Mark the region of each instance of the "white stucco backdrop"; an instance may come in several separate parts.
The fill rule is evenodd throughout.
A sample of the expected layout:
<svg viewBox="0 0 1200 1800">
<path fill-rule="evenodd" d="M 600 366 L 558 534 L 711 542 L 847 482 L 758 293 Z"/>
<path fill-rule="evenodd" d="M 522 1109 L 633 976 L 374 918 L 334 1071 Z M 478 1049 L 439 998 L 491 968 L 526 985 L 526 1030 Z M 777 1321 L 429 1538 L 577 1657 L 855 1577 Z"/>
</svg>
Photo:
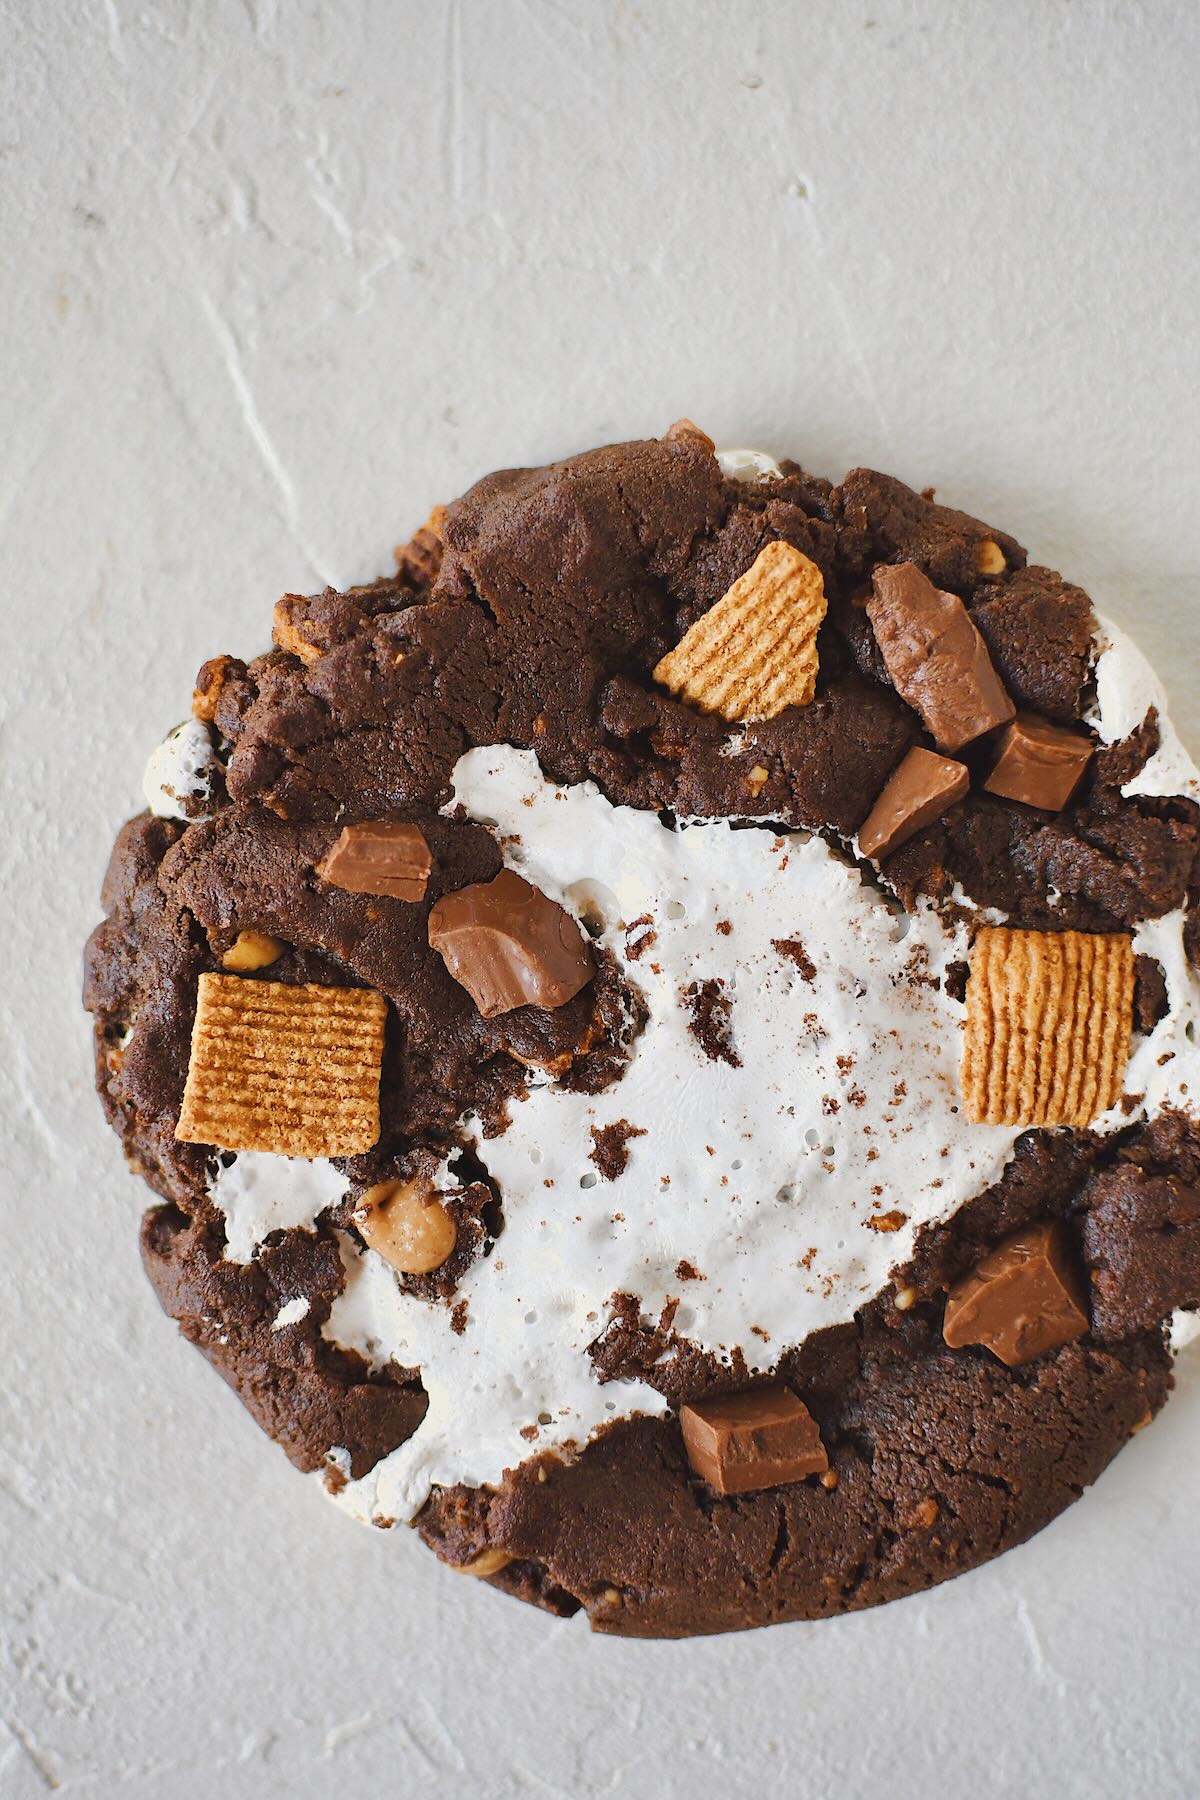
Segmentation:
<svg viewBox="0 0 1200 1800">
<path fill-rule="evenodd" d="M 144 1197 L 101 1124 L 77 994 L 79 961 L 113 829 L 136 805 L 144 753 L 185 711 L 193 673 L 206 654 L 260 647 L 277 593 L 371 576 L 430 507 L 496 464 L 537 461 L 692 415 L 716 438 L 794 453 L 827 474 L 873 462 L 997 520 L 1092 591 L 1159 661 L 1193 751 L 1200 746 L 1200 512 L 1197 8 L 1171 3 L 639 0 L 0 0 L 0 610 L 0 961 L 0 1794 L 194 1798 L 328 1795 L 733 1797 L 951 1793 L 1081 1796 L 1194 1793 L 1200 1664 L 1194 1615 L 1200 1570 L 1200 1351 L 1167 1411 L 1076 1509 L 1027 1547 L 931 1596 L 835 1623 L 677 1646 L 596 1640 L 443 1571 L 412 1540 L 354 1528 L 297 1476 L 161 1314 L 139 1271 L 135 1226 Z"/>
</svg>

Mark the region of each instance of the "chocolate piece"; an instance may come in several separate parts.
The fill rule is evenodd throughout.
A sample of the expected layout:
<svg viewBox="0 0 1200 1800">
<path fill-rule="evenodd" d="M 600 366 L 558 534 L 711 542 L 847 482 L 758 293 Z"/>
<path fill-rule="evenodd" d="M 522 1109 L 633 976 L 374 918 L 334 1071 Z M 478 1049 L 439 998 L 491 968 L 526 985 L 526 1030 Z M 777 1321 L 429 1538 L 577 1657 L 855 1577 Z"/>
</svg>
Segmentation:
<svg viewBox="0 0 1200 1800">
<path fill-rule="evenodd" d="M 433 861 L 424 835 L 418 826 L 382 820 L 348 825 L 316 869 L 318 876 L 329 884 L 351 892 L 371 894 L 408 901 L 423 900 Z"/>
<path fill-rule="evenodd" d="M 880 860 L 966 795 L 971 782 L 966 766 L 917 746 L 911 749 L 887 782 L 858 833 L 860 854 Z"/>
<path fill-rule="evenodd" d="M 529 1004 L 552 1009 L 565 1004 L 592 979 L 596 966 L 586 938 L 565 910 L 507 868 L 490 882 L 473 884 L 443 897 L 429 912 L 428 942 L 442 957 L 450 974 L 470 993 L 483 1017 L 488 1018 Z"/>
<path fill-rule="evenodd" d="M 1069 1259 L 1064 1226 L 1055 1222 L 1024 1229 L 1004 1239 L 974 1270 L 951 1289 L 945 1309 L 943 1336 L 948 1345 L 982 1344 L 1009 1367 L 1020 1366 L 1088 1331 L 1089 1321 L 1081 1283 Z"/>
<path fill-rule="evenodd" d="M 954 751 L 1015 716 L 1015 707 L 996 674 L 982 638 L 958 596 L 938 590 L 914 563 L 878 566 L 873 573 L 874 595 L 865 604 L 889 676 L 902 698 L 915 708 L 941 750 Z"/>
<path fill-rule="evenodd" d="M 1027 714 L 1021 714 L 1007 727 L 1000 740 L 999 752 L 984 786 L 988 792 L 1046 810 L 1061 811 L 1074 792 L 1093 753 L 1092 743 L 1080 734 L 1053 725 Z"/>
<path fill-rule="evenodd" d="M 721 1495 L 740 1494 L 798 1481 L 828 1469 L 828 1459 L 816 1423 L 794 1392 L 783 1384 L 775 1383 L 743 1392 L 693 1402 L 680 1408 L 680 1424 L 691 1469 Z"/>
</svg>

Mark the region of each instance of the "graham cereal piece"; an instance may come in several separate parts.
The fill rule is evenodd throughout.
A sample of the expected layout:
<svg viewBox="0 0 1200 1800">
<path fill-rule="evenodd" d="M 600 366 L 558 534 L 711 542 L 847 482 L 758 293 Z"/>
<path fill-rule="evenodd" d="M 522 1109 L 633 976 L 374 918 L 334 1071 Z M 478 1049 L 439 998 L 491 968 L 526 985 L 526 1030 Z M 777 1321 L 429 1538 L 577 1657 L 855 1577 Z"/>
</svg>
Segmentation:
<svg viewBox="0 0 1200 1800">
<path fill-rule="evenodd" d="M 184 1141 L 305 1158 L 357 1155 L 376 1144 L 380 1128 L 378 1092 L 387 1004 L 383 995 L 368 989 L 287 984 L 205 973 L 200 976 L 187 1082 L 175 1137 Z"/>
<path fill-rule="evenodd" d="M 434 506 L 428 518 L 407 543 L 396 546 L 394 553 L 399 575 L 419 587 L 431 585 L 439 571 L 443 553 L 447 508 L 440 504 Z"/>
<path fill-rule="evenodd" d="M 281 597 L 275 604 L 273 611 L 272 638 L 279 648 L 298 657 L 307 666 L 311 666 L 321 655 L 320 649 L 303 635 L 298 616 L 305 604 L 304 597 L 290 594 Z"/>
<path fill-rule="evenodd" d="M 816 637 L 827 607 L 819 567 L 791 545 L 779 539 L 765 546 L 749 568 L 660 661 L 653 672 L 655 680 L 699 710 L 736 721 L 774 717 L 790 705 L 805 705 L 812 701 L 818 669 Z"/>
<path fill-rule="evenodd" d="M 205 661 L 198 672 L 193 692 L 192 713 L 195 718 L 207 723 L 214 722 L 224 684 L 234 670 L 242 666 L 230 655 L 221 655 Z"/>
<path fill-rule="evenodd" d="M 1123 934 L 1053 933 L 987 926 L 979 931 L 971 951 L 961 1082 L 969 1117 L 976 1123 L 1084 1128 L 1120 1099 L 1132 1033 L 1134 972 L 1132 938 Z"/>
</svg>

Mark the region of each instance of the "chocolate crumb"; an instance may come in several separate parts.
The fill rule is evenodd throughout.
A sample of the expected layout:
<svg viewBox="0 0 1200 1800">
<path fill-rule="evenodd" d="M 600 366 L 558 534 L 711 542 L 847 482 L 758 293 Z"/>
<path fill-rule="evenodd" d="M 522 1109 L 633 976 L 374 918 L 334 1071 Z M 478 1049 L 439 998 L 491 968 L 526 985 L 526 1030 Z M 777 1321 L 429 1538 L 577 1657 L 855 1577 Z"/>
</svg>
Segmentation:
<svg viewBox="0 0 1200 1800">
<path fill-rule="evenodd" d="M 677 1264 L 675 1270 L 676 1278 L 680 1280 L 702 1280 L 707 1279 L 688 1261 L 682 1258 Z"/>
<path fill-rule="evenodd" d="M 684 1001 L 691 1015 L 688 1028 L 711 1061 L 723 1061 L 732 1067 L 741 1067 L 741 1060 L 733 1047 L 730 1036 L 732 1005 L 720 978 L 708 978 L 703 981 L 692 983 L 685 992 Z"/>
<path fill-rule="evenodd" d="M 943 990 L 948 997 L 960 1003 L 964 1003 L 969 972 L 969 963 L 959 960 L 950 963 L 946 968 L 943 979 Z"/>
<path fill-rule="evenodd" d="M 626 1169 L 628 1162 L 628 1142 L 633 1138 L 646 1135 L 644 1129 L 635 1126 L 624 1118 L 602 1128 L 591 1127 L 593 1146 L 589 1156 L 602 1175 L 609 1181 L 617 1179 Z"/>
<path fill-rule="evenodd" d="M 625 925 L 626 953 L 631 960 L 639 960 L 654 943 L 657 935 L 653 925 L 652 915 L 648 913 L 642 915 Z"/>
<path fill-rule="evenodd" d="M 1165 974 L 1161 966 L 1155 958 L 1139 953 L 1134 959 L 1135 975 L 1134 998 L 1134 1027 L 1140 1034 L 1148 1035 L 1167 1013 L 1168 999 Z"/>
<path fill-rule="evenodd" d="M 468 1315 L 468 1301 L 460 1298 L 451 1309 L 451 1328 L 456 1335 L 461 1335 L 465 1332 Z"/>
<path fill-rule="evenodd" d="M 781 957 L 794 963 L 803 979 L 810 983 L 815 980 L 817 972 L 815 965 L 807 953 L 801 939 L 800 938 L 772 939 L 772 946 Z"/>
</svg>

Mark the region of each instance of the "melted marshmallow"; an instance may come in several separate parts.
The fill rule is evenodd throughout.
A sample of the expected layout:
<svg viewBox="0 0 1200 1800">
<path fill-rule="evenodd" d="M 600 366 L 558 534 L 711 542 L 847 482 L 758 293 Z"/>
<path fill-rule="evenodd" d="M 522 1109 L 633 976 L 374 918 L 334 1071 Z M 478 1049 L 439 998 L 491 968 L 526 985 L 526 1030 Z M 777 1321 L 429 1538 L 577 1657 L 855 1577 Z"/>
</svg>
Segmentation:
<svg viewBox="0 0 1200 1800">
<path fill-rule="evenodd" d="M 285 1302 L 276 1314 L 271 1326 L 272 1332 L 276 1332 L 301 1321 L 307 1317 L 310 1310 L 311 1302 L 307 1296 L 299 1295 Z"/>
<path fill-rule="evenodd" d="M 1200 1340 L 1200 1314 L 1190 1311 L 1178 1310 L 1172 1314 L 1169 1337 L 1170 1348 L 1177 1355 Z"/>
<path fill-rule="evenodd" d="M 296 1228 L 311 1229 L 320 1213 L 340 1200 L 348 1189 L 348 1179 L 328 1160 L 291 1159 L 266 1152 L 240 1151 L 228 1166 L 218 1159 L 216 1174 L 210 1182 L 210 1196 L 226 1215 L 226 1260 L 241 1262 L 251 1261 L 257 1247 L 272 1231 Z"/>
<path fill-rule="evenodd" d="M 1157 709 L 1161 745 L 1144 766 L 1121 790 L 1123 796 L 1186 796 L 1200 801 L 1200 775 L 1182 744 L 1167 712 L 1167 699 L 1160 680 L 1135 644 L 1117 627 L 1101 616 L 1096 640 L 1097 656 L 1095 668 L 1096 700 L 1087 718 L 1105 745 L 1121 741 L 1139 727 L 1152 707 Z"/>
<path fill-rule="evenodd" d="M 716 451 L 717 460 L 722 473 L 727 478 L 753 485 L 757 485 L 772 480 L 782 478 L 783 472 L 778 463 L 766 452 L 754 449 L 732 449 Z"/>
<path fill-rule="evenodd" d="M 143 794 L 152 813 L 160 817 L 195 820 L 207 816 L 194 809 L 185 811 L 184 800 L 203 801 L 210 796 L 212 769 L 216 758 L 209 732 L 204 723 L 193 718 L 176 727 L 149 757 L 143 776 Z"/>
<path fill-rule="evenodd" d="M 338 1497 L 361 1516 L 411 1517 L 435 1483 L 494 1481 L 536 1449 L 581 1443 L 613 1414 L 663 1411 L 663 1400 L 645 1384 L 599 1384 L 586 1349 L 603 1330 L 614 1293 L 636 1293 L 649 1317 L 676 1300 L 675 1330 L 726 1358 L 738 1347 L 751 1368 L 771 1368 L 786 1346 L 854 1315 L 910 1253 L 917 1228 L 949 1214 L 1000 1175 L 1018 1131 L 968 1124 L 959 1107 L 958 1056 L 962 1009 L 933 983 L 966 948 L 965 931 L 948 934 L 930 909 L 899 919 L 822 840 L 714 822 L 671 832 L 653 814 L 611 805 L 590 783 L 563 789 L 543 778 L 533 753 L 502 747 L 470 752 L 457 763 L 453 804 L 494 823 L 507 863 L 570 910 L 602 924 L 599 939 L 645 996 L 650 1016 L 619 1082 L 595 1097 L 543 1083 L 512 1105 L 509 1128 L 490 1140 L 470 1118 L 464 1126 L 504 1198 L 504 1228 L 492 1257 L 474 1264 L 457 1287 L 467 1326 L 456 1334 L 447 1309 L 404 1294 L 379 1257 L 346 1247 L 347 1282 L 325 1328 L 329 1337 L 373 1360 L 421 1366 L 430 1409 L 414 1436 Z M 723 981 L 737 1066 L 709 1058 L 689 1028 L 688 985 Z M 593 1132 L 624 1121 L 636 1127 L 625 1172 L 610 1183 L 592 1162 Z M 775 945 L 800 940 L 798 959 Z"/>
</svg>

